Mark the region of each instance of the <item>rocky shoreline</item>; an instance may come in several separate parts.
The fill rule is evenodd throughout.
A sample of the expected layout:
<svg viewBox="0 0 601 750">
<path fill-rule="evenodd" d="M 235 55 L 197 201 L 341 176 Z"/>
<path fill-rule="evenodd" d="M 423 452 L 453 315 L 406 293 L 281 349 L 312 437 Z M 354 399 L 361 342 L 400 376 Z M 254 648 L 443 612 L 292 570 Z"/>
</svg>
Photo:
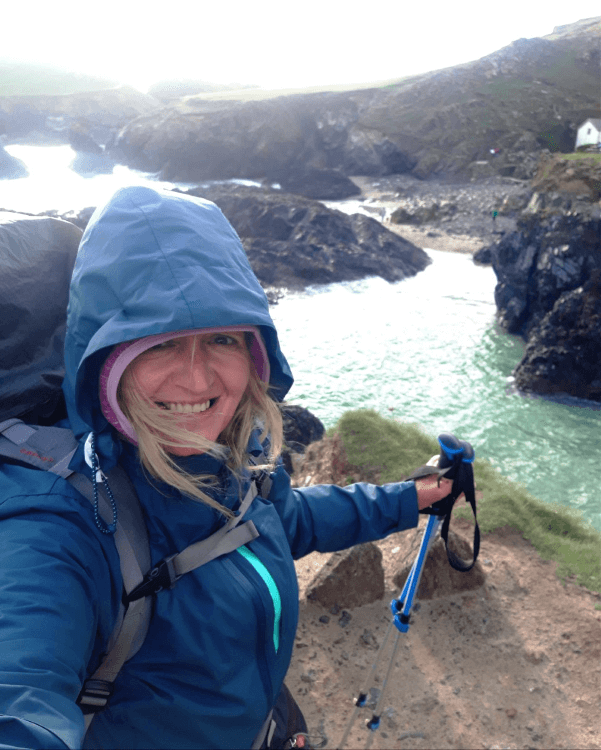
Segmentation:
<svg viewBox="0 0 601 750">
<path fill-rule="evenodd" d="M 253 268 L 273 304 L 287 291 L 312 285 L 358 279 L 378 275 L 392 283 L 420 272 L 431 262 L 423 248 L 473 254 L 476 262 L 491 263 L 498 279 L 495 295 L 500 323 L 507 332 L 522 336 L 528 342 L 525 356 L 514 372 L 516 389 L 524 393 L 601 401 L 601 327 L 599 225 L 599 161 L 587 158 L 570 167 L 562 157 L 542 156 L 533 181 L 496 176 L 470 181 L 419 179 L 410 175 L 352 176 L 355 196 L 342 201 L 318 201 L 270 187 L 252 187 L 218 184 L 187 191 L 218 203 L 240 236 Z M 43 215 L 64 219 L 84 229 L 92 213 L 93 207 L 65 214 L 50 210 Z"/>
</svg>

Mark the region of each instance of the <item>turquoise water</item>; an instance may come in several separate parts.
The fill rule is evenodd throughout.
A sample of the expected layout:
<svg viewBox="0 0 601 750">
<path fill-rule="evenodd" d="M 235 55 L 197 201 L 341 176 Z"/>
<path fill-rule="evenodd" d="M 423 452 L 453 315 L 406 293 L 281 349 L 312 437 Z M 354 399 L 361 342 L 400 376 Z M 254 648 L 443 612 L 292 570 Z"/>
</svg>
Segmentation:
<svg viewBox="0 0 601 750">
<path fill-rule="evenodd" d="M 491 460 L 503 474 L 525 485 L 537 497 L 578 508 L 601 531 L 601 501 L 597 486 L 601 411 L 584 404 L 565 404 L 512 394 L 509 377 L 522 355 L 524 343 L 499 331 L 495 323 L 494 289 L 495 279 L 492 269 L 475 266 L 468 255 L 428 251 L 435 262 L 416 277 L 391 285 L 380 279 L 331 285 L 290 294 L 271 310 L 296 380 L 289 399 L 310 409 L 328 426 L 332 426 L 346 409 L 372 408 L 389 417 L 419 423 L 433 435 L 450 430 L 473 444 L 478 454 Z M 173 186 L 118 165 L 112 174 L 86 178 L 73 173 L 68 166 L 75 154 L 69 146 L 44 147 L 8 145 L 7 151 L 26 162 L 31 176 L 20 180 L 0 180 L 0 207 L 36 213 L 48 209 L 70 210 L 96 205 L 118 187 L 135 184 Z"/>
<path fill-rule="evenodd" d="M 346 409 L 371 408 L 388 417 L 418 423 L 433 435 L 450 430 L 473 444 L 477 454 L 490 460 L 503 474 L 525 485 L 537 497 L 579 508 L 597 529 L 601 530 L 601 511 L 597 484 L 601 411 L 582 405 L 558 403 L 536 398 L 525 398 L 511 392 L 511 372 L 521 358 L 524 346 L 521 340 L 502 333 L 496 326 L 493 293 L 496 280 L 492 269 L 474 266 L 470 256 L 427 250 L 435 262 L 414 278 L 390 285 L 379 278 L 333 285 L 292 294 L 271 310 L 280 334 L 282 348 L 289 360 L 296 380 L 288 399 L 312 410 L 329 428 Z"/>
</svg>

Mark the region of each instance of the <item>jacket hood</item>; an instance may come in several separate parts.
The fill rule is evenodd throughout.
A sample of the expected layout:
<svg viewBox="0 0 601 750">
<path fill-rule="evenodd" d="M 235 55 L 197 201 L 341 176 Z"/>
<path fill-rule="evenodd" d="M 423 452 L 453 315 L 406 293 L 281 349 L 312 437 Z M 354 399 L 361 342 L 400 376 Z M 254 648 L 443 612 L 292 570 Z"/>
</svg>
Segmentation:
<svg viewBox="0 0 601 750">
<path fill-rule="evenodd" d="M 142 187 L 127 187 L 116 192 L 105 205 L 96 209 L 82 237 L 71 280 L 65 344 L 65 377 L 63 388 L 71 427 L 78 439 L 91 431 L 101 435 L 98 453 L 113 453 L 107 440 L 111 429 L 100 407 L 99 376 L 103 363 L 115 345 L 152 335 L 194 329 L 233 325 L 256 326 L 262 335 L 269 359 L 271 393 L 276 400 L 282 401 L 294 381 L 289 366 L 281 351 L 265 294 L 252 270 L 238 236 L 219 208 L 209 201 L 179 193 Z"/>
</svg>

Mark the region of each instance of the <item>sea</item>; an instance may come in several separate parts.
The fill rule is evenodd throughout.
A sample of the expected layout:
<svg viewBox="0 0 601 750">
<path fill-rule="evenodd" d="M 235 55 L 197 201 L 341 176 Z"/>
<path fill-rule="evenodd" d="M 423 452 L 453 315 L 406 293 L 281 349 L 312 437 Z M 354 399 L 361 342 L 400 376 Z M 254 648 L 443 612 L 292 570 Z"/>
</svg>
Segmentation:
<svg viewBox="0 0 601 750">
<path fill-rule="evenodd" d="M 329 428 L 347 409 L 374 409 L 386 418 L 419 424 L 432 435 L 450 431 L 473 444 L 477 456 L 487 458 L 504 475 L 525 486 L 536 497 L 580 510 L 584 519 L 601 532 L 601 494 L 598 484 L 601 449 L 601 405 L 576 399 L 554 400 L 519 395 L 513 388 L 512 372 L 524 353 L 524 341 L 501 331 L 495 319 L 494 291 L 496 279 L 492 268 L 474 265 L 469 255 L 425 249 L 434 262 L 414 277 L 391 284 L 380 278 L 315 286 L 300 292 L 288 292 L 271 310 L 285 355 L 296 379 L 287 400 L 308 408 Z M 185 183 L 161 183 L 155 176 L 116 166 L 112 174 L 82 177 L 68 167 L 75 155 L 69 146 L 8 145 L 5 150 L 26 163 L 31 176 L 16 180 L 0 180 L 0 208 L 36 213 L 50 209 L 65 211 L 97 205 L 120 187 L 128 185 L 187 187 Z M 356 211 L 358 203 L 339 201 L 339 210 Z"/>
</svg>

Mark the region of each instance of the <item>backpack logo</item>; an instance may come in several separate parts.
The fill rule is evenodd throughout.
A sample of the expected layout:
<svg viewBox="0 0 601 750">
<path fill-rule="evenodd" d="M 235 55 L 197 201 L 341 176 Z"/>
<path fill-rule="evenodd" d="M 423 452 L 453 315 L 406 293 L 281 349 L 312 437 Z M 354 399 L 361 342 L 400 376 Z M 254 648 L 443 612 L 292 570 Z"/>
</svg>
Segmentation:
<svg viewBox="0 0 601 750">
<path fill-rule="evenodd" d="M 42 456 L 37 453 L 37 452 L 21 448 L 19 452 L 39 459 L 40 460 L 48 462 L 54 462 L 54 459 L 51 457 Z"/>
</svg>

